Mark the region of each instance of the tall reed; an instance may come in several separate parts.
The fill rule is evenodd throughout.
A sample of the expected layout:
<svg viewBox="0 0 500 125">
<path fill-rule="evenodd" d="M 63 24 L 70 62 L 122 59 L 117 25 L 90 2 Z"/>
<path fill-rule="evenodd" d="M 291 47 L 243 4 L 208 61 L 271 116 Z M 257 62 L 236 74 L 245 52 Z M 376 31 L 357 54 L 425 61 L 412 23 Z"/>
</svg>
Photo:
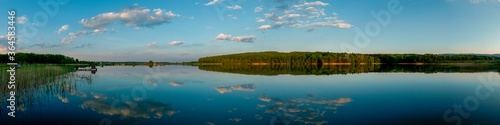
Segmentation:
<svg viewBox="0 0 500 125">
<path fill-rule="evenodd" d="M 10 75 L 7 71 L 11 67 L 4 65 L 0 66 L 0 82 L 2 83 L 0 89 L 0 105 L 5 106 L 6 100 L 10 95 L 8 94 L 12 91 L 15 91 L 16 105 L 22 107 L 35 104 L 34 99 L 40 96 L 36 96 L 55 92 L 50 90 L 65 91 L 62 83 L 67 81 L 62 80 L 69 77 L 74 70 L 73 66 L 53 65 L 49 65 L 35 64 L 33 65 L 24 65 L 20 68 L 16 68 L 15 77 L 15 89 L 9 89 L 7 86 L 9 81 Z M 49 89 L 40 89 L 46 87 Z M 46 90 L 43 93 L 42 90 Z"/>
</svg>

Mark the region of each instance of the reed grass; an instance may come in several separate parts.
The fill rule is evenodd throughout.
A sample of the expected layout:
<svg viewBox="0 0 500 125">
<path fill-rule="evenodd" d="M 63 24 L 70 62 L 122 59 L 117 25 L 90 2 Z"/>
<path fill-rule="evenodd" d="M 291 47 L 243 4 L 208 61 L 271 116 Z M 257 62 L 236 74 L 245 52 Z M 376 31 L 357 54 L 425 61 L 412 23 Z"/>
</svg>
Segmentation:
<svg viewBox="0 0 500 125">
<path fill-rule="evenodd" d="M 59 91 L 65 91 L 63 86 L 66 81 L 62 80 L 70 77 L 68 73 L 75 71 L 73 66 L 56 65 L 49 65 L 35 64 L 33 65 L 24 65 L 20 68 L 16 68 L 15 81 L 16 104 L 21 105 L 31 105 L 35 104 L 34 99 L 40 97 L 36 95 L 42 95 Z M 0 89 L 0 100 L 1 98 L 0 104 L 4 105 L 5 99 L 9 97 L 9 92 L 13 91 L 7 87 L 9 80 L 10 75 L 7 71 L 11 67 L 4 65 L 0 65 L 0 82 L 2 82 Z M 40 89 L 44 87 L 46 89 Z M 52 91 L 56 89 L 58 91 Z"/>
<path fill-rule="evenodd" d="M 40 85 L 45 84 L 52 82 L 60 77 L 64 74 L 74 71 L 74 69 L 72 66 L 50 65 L 27 65 L 20 68 L 16 68 L 15 80 L 16 84 L 16 89 L 21 90 L 27 88 L 31 88 L 36 87 Z M 5 86 L 9 81 L 10 74 L 6 71 L 11 67 L 6 66 L 2 66 L 1 68 L 0 66 L 0 80 Z M 6 91 L 7 87 L 2 87 L 2 89 L 0 89 L 0 92 Z"/>
</svg>

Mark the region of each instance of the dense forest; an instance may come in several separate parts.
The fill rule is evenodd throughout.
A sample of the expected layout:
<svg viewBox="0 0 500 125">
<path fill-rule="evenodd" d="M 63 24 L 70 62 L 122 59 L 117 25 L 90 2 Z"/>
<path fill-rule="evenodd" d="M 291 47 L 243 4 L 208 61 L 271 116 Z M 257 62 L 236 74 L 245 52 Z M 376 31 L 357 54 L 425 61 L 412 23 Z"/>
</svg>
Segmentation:
<svg viewBox="0 0 500 125">
<path fill-rule="evenodd" d="M 276 64 L 305 65 L 316 64 L 320 65 L 331 64 L 367 64 L 382 63 L 386 64 L 407 63 L 464 63 L 462 62 L 480 63 L 484 62 L 489 63 L 498 62 L 500 59 L 499 57 L 467 54 L 448 55 L 426 54 L 368 54 L 346 53 L 317 52 L 292 52 L 288 53 L 269 51 L 267 52 L 254 52 L 234 54 L 215 56 L 199 58 L 198 62 L 202 64 L 209 64 L 213 63 L 222 64 Z"/>
<path fill-rule="evenodd" d="M 45 54 L 25 53 L 16 53 L 15 56 L 15 60 L 14 62 L 26 64 L 32 64 L 36 63 L 45 64 L 61 64 L 80 63 L 85 63 L 83 62 L 82 62 L 77 59 L 70 57 L 58 54 Z M 0 54 L 0 62 L 2 63 L 6 63 L 11 62 L 6 54 Z"/>
</svg>

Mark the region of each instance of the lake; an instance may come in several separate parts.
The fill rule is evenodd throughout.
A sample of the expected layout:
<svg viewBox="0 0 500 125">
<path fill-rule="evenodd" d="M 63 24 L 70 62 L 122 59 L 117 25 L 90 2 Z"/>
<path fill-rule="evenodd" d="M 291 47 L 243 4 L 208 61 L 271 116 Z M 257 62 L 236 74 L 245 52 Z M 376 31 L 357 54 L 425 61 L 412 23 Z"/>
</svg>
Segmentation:
<svg viewBox="0 0 500 125">
<path fill-rule="evenodd" d="M 255 74 L 237 71 L 232 68 L 225 71 L 206 70 L 208 67 L 182 66 L 160 66 L 151 68 L 144 66 L 107 66 L 98 67 L 98 71 L 94 74 L 84 71 L 73 72 L 63 77 L 56 85 L 33 88 L 26 90 L 26 94 L 19 93 L 23 101 L 18 102 L 15 119 L 7 116 L 6 97 L 2 97 L 1 124 L 65 124 L 108 125 L 139 124 L 152 125 L 156 124 L 187 125 L 223 125 L 228 124 L 259 125 L 350 124 L 454 124 L 458 121 L 462 124 L 500 124 L 500 75 L 498 71 L 488 69 L 472 70 L 433 70 L 429 72 L 424 71 L 436 68 L 413 70 L 388 70 L 374 71 L 370 70 L 358 72 L 325 73 L 325 69 L 318 73 L 283 73 Z"/>
</svg>

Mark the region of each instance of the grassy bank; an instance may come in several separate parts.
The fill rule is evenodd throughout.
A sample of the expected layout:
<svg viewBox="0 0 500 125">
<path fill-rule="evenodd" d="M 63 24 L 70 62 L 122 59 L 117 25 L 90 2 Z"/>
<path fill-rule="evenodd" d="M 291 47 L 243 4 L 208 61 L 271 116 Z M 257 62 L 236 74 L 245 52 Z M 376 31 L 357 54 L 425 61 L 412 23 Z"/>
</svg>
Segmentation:
<svg viewBox="0 0 500 125">
<path fill-rule="evenodd" d="M 15 74 L 16 81 L 16 85 L 17 89 L 30 88 L 35 87 L 41 84 L 44 84 L 49 83 L 57 79 L 57 77 L 70 72 L 74 71 L 74 70 L 73 66 L 69 66 L 49 65 L 25 65 L 20 68 L 17 68 Z M 1 83 L 5 83 L 9 82 L 9 76 L 10 78 L 9 72 L 5 71 L 11 67 L 5 66 L 5 65 L 0 67 L 1 72 L 0 73 L 0 78 Z M 6 87 L 2 87 L 1 91 L 5 91 Z"/>
</svg>

